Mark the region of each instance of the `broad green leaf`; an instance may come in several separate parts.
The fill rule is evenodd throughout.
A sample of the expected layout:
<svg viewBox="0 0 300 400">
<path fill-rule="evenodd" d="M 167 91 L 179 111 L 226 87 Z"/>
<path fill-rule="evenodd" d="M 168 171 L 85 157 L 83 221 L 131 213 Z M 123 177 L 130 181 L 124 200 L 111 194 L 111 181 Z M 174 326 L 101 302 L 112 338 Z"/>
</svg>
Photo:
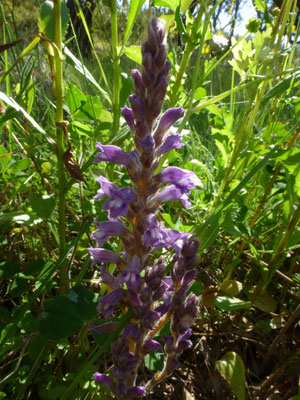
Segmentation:
<svg viewBox="0 0 300 400">
<path fill-rule="evenodd" d="M 171 8 L 174 12 L 176 9 L 180 4 L 180 0 L 155 0 L 154 3 L 155 6 L 158 7 L 164 7 Z"/>
<path fill-rule="evenodd" d="M 15 172 L 27 169 L 30 165 L 31 164 L 31 160 L 29 159 L 22 159 L 24 160 L 19 160 L 11 163 L 8 167 L 8 172 L 12 173 Z"/>
<path fill-rule="evenodd" d="M 129 58 L 137 63 L 141 65 L 142 61 L 141 47 L 139 46 L 129 46 L 124 49 L 124 54 Z"/>
<path fill-rule="evenodd" d="M 88 290 L 82 285 L 76 285 L 68 292 L 66 296 L 72 303 L 75 310 L 81 317 L 84 321 L 89 321 L 98 314 L 96 309 L 97 305 L 97 301 L 98 295 Z"/>
<path fill-rule="evenodd" d="M 97 119 L 100 117 L 102 110 L 102 105 L 99 97 L 86 96 L 86 101 L 77 111 L 74 115 L 76 119 L 88 121 L 92 120 Z"/>
<path fill-rule="evenodd" d="M 17 297 L 21 295 L 27 291 L 29 286 L 28 282 L 24 279 L 20 278 L 14 278 L 9 284 L 7 288 L 7 293 L 12 297 Z"/>
<path fill-rule="evenodd" d="M 147 354 L 144 359 L 145 365 L 149 370 L 154 371 L 161 371 L 163 367 L 164 361 L 164 353 L 152 352 L 148 354 Z"/>
<path fill-rule="evenodd" d="M 255 6 L 256 9 L 262 12 L 265 12 L 267 5 L 265 1 L 261 0 L 254 0 Z"/>
<path fill-rule="evenodd" d="M 34 213 L 26 213 L 22 211 L 16 211 L 18 212 L 13 212 L 2 214 L 0 217 L 0 223 L 10 222 L 15 223 L 23 224 L 27 225 L 31 225 L 40 221 L 41 221 L 39 217 Z"/>
<path fill-rule="evenodd" d="M 64 296 L 57 296 L 53 298 L 48 300 L 44 304 L 42 317 L 39 322 L 39 326 L 40 332 L 45 338 L 56 341 L 67 337 L 73 334 L 82 328 L 84 321 L 81 316 L 75 309 L 73 304 L 68 297 Z"/>
<path fill-rule="evenodd" d="M 65 97 L 65 102 L 69 109 L 69 112 L 73 115 L 80 107 L 84 105 L 84 104 L 87 100 L 87 96 L 76 86 L 71 83 L 68 83 L 68 88 L 67 93 Z"/>
<path fill-rule="evenodd" d="M 224 296 L 217 296 L 214 301 L 215 306 L 219 309 L 223 311 L 230 312 L 235 311 L 241 309 L 249 309 L 251 306 L 251 302 L 247 302 L 234 297 Z"/>
<path fill-rule="evenodd" d="M 178 32 L 183 34 L 186 33 L 184 23 L 183 25 L 182 18 L 179 6 L 176 9 L 175 15 L 175 19 Z"/>
<path fill-rule="evenodd" d="M 227 280 L 222 283 L 220 287 L 220 291 L 225 292 L 226 295 L 231 296 L 235 296 L 241 291 L 243 286 L 241 282 L 236 281 L 232 280 Z"/>
<path fill-rule="evenodd" d="M 53 1 L 46 0 L 42 5 L 40 9 L 39 18 L 39 28 L 42 33 L 49 39 L 54 42 L 55 39 L 54 34 L 54 5 Z M 65 2 L 61 2 L 61 22 L 62 36 L 64 37 L 66 32 L 69 20 L 69 10 Z"/>
<path fill-rule="evenodd" d="M 133 26 L 136 20 L 137 16 L 141 9 L 145 1 L 146 0 L 131 0 L 130 3 L 128 16 L 127 23 L 124 35 L 123 46 L 122 44 L 122 49 L 124 49 L 124 48 L 133 28 Z"/>
<path fill-rule="evenodd" d="M 0 163 L 5 169 L 8 166 L 11 159 L 11 156 L 9 155 L 5 155 L 8 153 L 3 145 L 0 145 Z M 5 157 L 2 157 L 3 156 Z"/>
<path fill-rule="evenodd" d="M 182 14 L 186 14 L 185 13 L 188 9 L 190 5 L 192 2 L 192 0 L 181 0 L 180 11 L 181 9 Z"/>
<path fill-rule="evenodd" d="M 92 125 L 88 124 L 85 124 L 78 121 L 74 121 L 70 124 L 69 128 L 69 132 L 71 133 L 74 132 L 79 135 L 88 136 L 88 137 L 92 135 L 93 131 L 93 129 Z"/>
<path fill-rule="evenodd" d="M 35 211 L 37 215 L 43 219 L 50 219 L 51 216 L 55 208 L 56 202 L 54 197 L 51 197 L 47 195 L 42 195 L 38 193 L 31 192 L 29 196 L 29 203 L 33 210 L 34 211 Z"/>
<path fill-rule="evenodd" d="M 245 369 L 244 364 L 240 356 L 233 352 L 227 352 L 221 360 L 216 361 L 216 367 L 219 372 L 226 380 L 231 387 L 236 396 L 238 400 L 246 400 L 245 387 Z"/>
</svg>

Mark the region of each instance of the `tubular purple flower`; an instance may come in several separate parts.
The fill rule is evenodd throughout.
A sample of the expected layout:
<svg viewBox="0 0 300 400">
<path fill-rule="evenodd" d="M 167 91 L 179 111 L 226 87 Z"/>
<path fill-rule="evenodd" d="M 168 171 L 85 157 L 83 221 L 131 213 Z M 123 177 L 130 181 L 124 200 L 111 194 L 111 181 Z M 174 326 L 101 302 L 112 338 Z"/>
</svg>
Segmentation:
<svg viewBox="0 0 300 400">
<path fill-rule="evenodd" d="M 92 265 L 96 264 L 97 263 L 112 263 L 117 264 L 122 261 L 121 260 L 121 259 L 118 255 L 111 251 L 106 249 L 100 248 L 88 248 L 88 250 L 91 256 L 92 260 Z"/>
<path fill-rule="evenodd" d="M 156 250 L 161 248 L 167 245 L 167 235 L 165 231 L 158 224 L 150 227 L 145 231 L 143 238 L 143 244 L 152 246 Z"/>
<path fill-rule="evenodd" d="M 148 200 L 146 208 L 150 210 L 156 209 L 160 203 L 168 201 L 174 201 L 178 200 L 182 202 L 182 203 L 185 208 L 189 208 L 190 207 L 190 203 L 188 200 L 188 196 L 184 193 L 182 193 L 182 190 L 177 187 L 178 186 L 172 185 L 160 192 L 156 195 L 153 196 Z"/>
<path fill-rule="evenodd" d="M 192 341 L 190 340 L 181 340 L 178 344 L 176 348 L 176 353 L 179 355 L 184 351 L 192 347 Z"/>
<path fill-rule="evenodd" d="M 154 143 L 153 139 L 151 135 L 147 135 L 144 139 L 140 140 L 140 144 L 144 154 L 148 155 L 152 153 L 154 147 Z"/>
<path fill-rule="evenodd" d="M 127 390 L 126 395 L 130 397 L 141 397 L 145 395 L 146 393 L 146 391 L 144 387 L 140 386 L 133 386 Z"/>
<path fill-rule="evenodd" d="M 112 379 L 106 375 L 96 372 L 93 376 L 94 380 L 98 383 L 102 384 L 110 388 L 112 388 L 114 387 L 114 383 Z"/>
<path fill-rule="evenodd" d="M 102 282 L 106 285 L 112 289 L 116 289 L 119 288 L 119 285 L 116 279 L 107 269 L 108 268 L 102 267 L 100 265 L 100 270 Z"/>
<path fill-rule="evenodd" d="M 156 156 L 158 157 L 163 154 L 173 149 L 178 148 L 180 148 L 185 145 L 182 142 L 181 144 L 182 136 L 178 134 L 173 134 L 175 135 L 170 135 L 164 140 L 163 144 L 159 147 L 155 153 Z"/>
<path fill-rule="evenodd" d="M 153 179 L 160 182 L 173 184 L 179 188 L 183 193 L 189 193 L 190 189 L 195 187 L 195 185 L 190 179 L 194 174 L 194 173 L 190 171 L 186 171 L 176 167 L 168 167 L 160 172 L 160 173 L 154 176 Z"/>
<path fill-rule="evenodd" d="M 154 138 L 156 146 L 157 147 L 162 143 L 163 139 L 164 136 L 173 124 L 179 119 L 183 117 L 185 112 L 183 108 L 179 107 L 180 108 L 173 108 L 168 110 L 164 113 L 160 119 L 156 129 L 154 133 Z"/>
<path fill-rule="evenodd" d="M 140 73 L 137 69 L 133 69 L 131 74 L 134 84 L 135 92 L 137 96 L 144 97 L 145 95 L 145 87 L 143 83 L 141 74 Z"/>
<path fill-rule="evenodd" d="M 96 160 L 93 162 L 96 163 L 103 161 L 108 161 L 118 163 L 130 168 L 132 161 L 128 154 L 120 148 L 116 146 L 112 145 L 102 145 L 99 141 L 96 145 L 96 147 L 102 151 L 96 154 Z"/>
<path fill-rule="evenodd" d="M 136 193 L 131 189 L 127 187 L 122 188 L 114 190 L 110 196 L 112 197 L 103 204 L 103 209 L 108 211 L 108 217 L 111 219 L 116 219 L 121 216 L 125 216 L 127 212 L 129 204 L 136 200 Z"/>
<path fill-rule="evenodd" d="M 187 239 L 189 235 L 189 233 L 184 231 L 183 232 L 179 232 L 175 230 L 168 229 L 164 231 L 167 233 L 168 237 L 168 244 L 173 247 L 176 255 L 178 258 L 183 245 Z"/>
<path fill-rule="evenodd" d="M 140 121 L 144 121 L 145 119 L 145 108 L 143 100 L 138 96 L 134 95 L 130 95 L 129 97 L 129 101 L 132 107 L 132 111 L 133 113 L 134 119 Z"/>
<path fill-rule="evenodd" d="M 160 313 L 156 311 L 150 310 L 149 311 L 143 319 L 142 318 L 141 324 L 144 328 L 149 329 L 153 329 L 154 325 L 159 318 L 160 317 Z"/>
<path fill-rule="evenodd" d="M 123 297 L 125 293 L 125 291 L 121 288 L 117 288 L 112 291 L 103 297 L 100 297 L 97 308 L 97 310 L 101 315 L 102 313 L 105 318 L 107 318 L 112 315 L 114 310 L 114 306 L 119 302 L 120 302 Z"/>
<path fill-rule="evenodd" d="M 186 289 L 184 290 L 188 290 L 188 289 L 192 284 L 197 274 L 197 270 L 193 269 L 193 270 L 188 271 L 184 276 L 181 283 L 182 287 Z"/>
<path fill-rule="evenodd" d="M 136 342 L 138 342 L 142 339 L 142 335 L 140 330 L 137 324 L 132 324 L 130 325 L 125 327 L 123 331 L 123 332 L 126 337 L 130 337 L 132 339 Z"/>
<path fill-rule="evenodd" d="M 131 289 L 135 289 L 139 287 L 141 284 L 142 280 L 141 276 L 139 272 L 139 260 L 137 256 L 134 256 L 132 261 L 129 267 L 127 268 L 118 276 L 117 281 L 120 285 L 125 284 L 126 284 L 127 288 Z"/>
<path fill-rule="evenodd" d="M 150 353 L 148 352 L 158 351 L 161 347 L 160 343 L 154 340 L 150 340 L 152 339 L 148 340 L 147 340 L 145 344 L 143 346 L 141 351 L 145 354 Z"/>
<path fill-rule="evenodd" d="M 105 241 L 106 241 L 108 237 L 113 236 L 121 236 L 125 233 L 127 229 L 126 228 L 122 223 L 113 221 L 107 221 L 99 223 L 97 222 L 96 221 L 96 225 L 100 228 L 98 229 L 92 233 L 92 238 L 97 241 L 98 245 L 102 246 Z"/>
<path fill-rule="evenodd" d="M 135 131 L 134 122 L 133 113 L 131 109 L 126 106 L 120 110 L 129 127 L 134 134 Z"/>
</svg>

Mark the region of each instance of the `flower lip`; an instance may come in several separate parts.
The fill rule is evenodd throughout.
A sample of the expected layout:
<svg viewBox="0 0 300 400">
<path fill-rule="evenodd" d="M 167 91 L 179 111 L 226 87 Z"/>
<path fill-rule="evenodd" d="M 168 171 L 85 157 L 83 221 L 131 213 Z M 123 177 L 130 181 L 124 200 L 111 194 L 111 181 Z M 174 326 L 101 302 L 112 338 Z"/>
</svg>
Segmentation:
<svg viewBox="0 0 300 400">
<path fill-rule="evenodd" d="M 179 119 L 183 117 L 185 112 L 182 106 L 178 108 L 173 108 L 166 111 L 165 112 L 160 119 L 160 120 L 154 133 L 154 138 L 156 146 L 157 147 L 162 143 L 163 139 L 164 136 L 173 124 Z"/>
</svg>

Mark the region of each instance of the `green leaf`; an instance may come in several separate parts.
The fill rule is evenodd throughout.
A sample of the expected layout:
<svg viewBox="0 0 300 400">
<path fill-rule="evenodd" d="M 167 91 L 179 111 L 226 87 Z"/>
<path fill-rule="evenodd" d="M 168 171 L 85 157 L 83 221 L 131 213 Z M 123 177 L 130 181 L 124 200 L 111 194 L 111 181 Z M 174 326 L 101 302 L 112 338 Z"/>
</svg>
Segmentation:
<svg viewBox="0 0 300 400">
<path fill-rule="evenodd" d="M 24 293 L 28 290 L 29 285 L 27 281 L 21 278 L 14 278 L 9 284 L 7 290 L 8 294 L 12 297 L 17 297 Z"/>
<path fill-rule="evenodd" d="M 256 9 L 262 12 L 265 12 L 267 6 L 266 2 L 265 2 L 261 0 L 254 0 L 255 6 Z"/>
<path fill-rule="evenodd" d="M 222 283 L 219 290 L 230 296 L 235 296 L 241 291 L 243 286 L 241 282 L 236 281 L 232 280 L 227 280 Z"/>
<path fill-rule="evenodd" d="M 102 110 L 102 105 L 99 97 L 86 96 L 86 101 L 79 109 L 74 115 L 76 119 L 89 121 L 92 120 L 97 119 L 100 117 Z"/>
<path fill-rule="evenodd" d="M 181 15 L 180 8 L 179 5 L 176 9 L 175 15 L 175 19 L 178 32 L 183 34 L 187 32 L 186 31 L 184 25 L 182 21 L 182 17 Z"/>
<path fill-rule="evenodd" d="M 291 83 L 293 83 L 293 87 L 299 80 L 300 82 L 300 72 L 296 72 L 295 74 L 287 76 L 270 90 L 270 91 L 265 94 L 262 100 L 261 104 L 263 105 L 265 104 L 272 98 L 286 92 L 290 87 Z"/>
<path fill-rule="evenodd" d="M 6 213 L 1 215 L 0 218 L 0 223 L 11 222 L 20 224 L 31 225 L 36 223 L 40 221 L 40 218 L 35 214 L 37 213 L 26 213 L 22 211 L 18 211 L 16 212 Z"/>
<path fill-rule="evenodd" d="M 155 0 L 154 3 L 155 6 L 158 7 L 160 6 L 163 7 L 171 8 L 174 12 L 176 9 L 180 4 L 180 0 Z"/>
<path fill-rule="evenodd" d="M 238 400 L 246 400 L 245 389 L 245 369 L 244 364 L 240 356 L 233 352 L 227 352 L 221 360 L 216 361 L 216 367 L 219 372 L 226 380 L 231 387 L 236 396 Z"/>
<path fill-rule="evenodd" d="M 158 371 L 162 370 L 164 361 L 164 353 L 152 352 L 148 354 L 147 354 L 144 359 L 145 365 L 149 370 L 154 371 Z"/>
<path fill-rule="evenodd" d="M 64 296 L 58 296 L 44 302 L 43 315 L 39 322 L 39 329 L 41 334 L 47 339 L 56 341 L 67 337 L 73 334 L 82 328 L 83 324 L 83 320 L 81 316 L 76 311 L 73 304 L 68 297 Z"/>
<path fill-rule="evenodd" d="M 47 195 L 42 195 L 38 193 L 31 192 L 29 196 L 29 203 L 34 211 L 35 211 L 37 215 L 43 219 L 50 219 L 51 216 L 55 208 L 56 202 L 54 197 L 51 197 Z"/>
<path fill-rule="evenodd" d="M 217 296 L 214 301 L 215 306 L 219 309 L 223 311 L 230 312 L 235 311 L 241 309 L 247 309 L 251 307 L 251 302 L 247 302 L 234 297 L 222 296 Z"/>
<path fill-rule="evenodd" d="M 54 34 L 54 5 L 52 1 L 46 0 L 42 5 L 40 9 L 39 16 L 39 28 L 42 33 L 49 39 L 54 42 L 55 39 Z M 69 10 L 65 2 L 61 2 L 61 21 L 62 37 L 64 37 L 66 32 L 69 20 Z"/>
<path fill-rule="evenodd" d="M 124 54 L 130 59 L 141 65 L 142 61 L 141 47 L 139 46 L 129 46 L 124 49 Z"/>
<path fill-rule="evenodd" d="M 96 309 L 98 296 L 94 293 L 88 290 L 82 285 L 76 285 L 66 294 L 67 298 L 71 301 L 76 312 L 80 315 L 82 319 L 89 322 L 92 318 L 98 314 Z"/>
<path fill-rule="evenodd" d="M 30 159 L 25 159 L 21 160 L 15 161 L 13 159 L 12 163 L 8 166 L 8 172 L 12 173 L 15 172 L 27 169 L 30 165 L 31 163 Z"/>
<path fill-rule="evenodd" d="M 4 146 L 2 145 L 0 145 L 0 156 L 0 161 L 1 165 L 5 168 L 9 165 L 11 158 L 11 156 L 5 156 L 7 153 L 7 152 Z M 3 156 L 5 157 L 1 157 L 1 156 Z"/>
<path fill-rule="evenodd" d="M 92 136 L 93 130 L 93 129 L 92 125 L 88 124 L 85 123 L 85 124 L 78 121 L 74 121 L 70 124 L 69 128 L 69 132 L 71 133 L 75 133 L 79 135 L 88 136 L 88 137 Z"/>
<path fill-rule="evenodd" d="M 129 8 L 127 23 L 124 35 L 124 39 L 123 42 L 122 49 L 124 48 L 133 28 L 133 26 L 136 20 L 137 16 L 141 9 L 145 1 L 146 0 L 131 0 Z"/>
</svg>

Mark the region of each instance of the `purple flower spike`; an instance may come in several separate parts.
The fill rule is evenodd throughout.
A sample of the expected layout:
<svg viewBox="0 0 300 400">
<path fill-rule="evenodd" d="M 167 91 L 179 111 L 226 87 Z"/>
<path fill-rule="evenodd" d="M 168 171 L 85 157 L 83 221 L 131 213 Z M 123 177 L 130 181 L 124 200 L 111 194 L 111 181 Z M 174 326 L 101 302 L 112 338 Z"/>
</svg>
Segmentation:
<svg viewBox="0 0 300 400">
<path fill-rule="evenodd" d="M 154 179 L 164 183 L 168 183 L 176 185 L 182 192 L 183 193 L 189 193 L 190 189 L 195 187 L 195 185 L 190 179 L 194 174 L 194 173 L 190 171 L 186 171 L 176 167 L 168 167 L 155 176 Z"/>
<path fill-rule="evenodd" d="M 151 154 L 154 147 L 154 141 L 151 135 L 147 135 L 144 139 L 140 140 L 140 144 L 143 151 L 146 155 L 147 155 Z"/>
<path fill-rule="evenodd" d="M 102 280 L 103 283 L 112 289 L 116 289 L 119 288 L 119 284 L 117 282 L 116 278 L 104 267 L 99 267 L 100 271 Z"/>
<path fill-rule="evenodd" d="M 166 246 L 167 235 L 165 231 L 158 225 L 156 219 L 153 214 L 153 218 L 152 216 L 148 216 L 148 219 L 149 223 L 146 223 L 147 228 L 148 228 L 145 232 L 143 238 L 143 242 L 145 245 L 149 245 L 153 247 L 155 248 L 153 249 L 159 249 L 165 246 Z"/>
<path fill-rule="evenodd" d="M 102 384 L 110 388 L 112 388 L 114 385 L 114 383 L 112 379 L 106 375 L 96 372 L 93 376 L 94 380 L 98 383 Z"/>
<path fill-rule="evenodd" d="M 140 397 L 145 396 L 146 392 L 145 388 L 141 386 L 134 386 L 130 388 L 127 391 L 126 395 L 130 397 Z"/>
<path fill-rule="evenodd" d="M 123 224 L 119 222 L 110 221 L 106 221 L 100 223 L 96 222 L 96 225 L 100 228 L 95 231 L 92 234 L 93 239 L 96 240 L 99 246 L 102 246 L 105 241 L 106 241 L 108 237 L 113 236 L 121 236 L 125 233 L 126 229 L 126 228 Z"/>
<path fill-rule="evenodd" d="M 125 107 L 121 109 L 122 114 L 128 125 L 133 133 L 135 132 L 134 123 L 133 113 L 131 109 L 125 106 Z"/>
<path fill-rule="evenodd" d="M 102 145 L 99 141 L 96 145 L 96 147 L 102 151 L 96 154 L 96 160 L 93 162 L 96 163 L 103 161 L 108 161 L 117 163 L 127 166 L 125 167 L 129 167 L 132 162 L 132 161 L 128 154 L 120 148 L 116 146 L 112 145 Z"/>
<path fill-rule="evenodd" d="M 135 120 L 142 121 L 146 120 L 145 119 L 145 108 L 143 100 L 138 96 L 134 95 L 130 95 L 129 97 L 129 101 L 132 107 L 133 115 Z"/>
<path fill-rule="evenodd" d="M 100 248 L 88 248 L 88 250 L 91 256 L 92 260 L 92 265 L 96 264 L 97 263 L 111 263 L 118 264 L 121 260 L 121 259 L 118 255 L 111 251 L 106 249 Z"/>
<path fill-rule="evenodd" d="M 185 145 L 182 142 L 181 144 L 182 136 L 178 134 L 174 134 L 176 135 L 169 135 L 165 140 L 161 146 L 157 149 L 156 154 L 157 157 L 173 149 L 178 148 L 180 148 Z"/>
<path fill-rule="evenodd" d="M 157 147 L 162 143 L 163 139 L 164 136 L 172 125 L 179 119 L 183 117 L 185 112 L 183 108 L 179 107 L 180 108 L 173 108 L 166 111 L 161 117 L 154 134 L 154 138 L 156 146 Z"/>
<path fill-rule="evenodd" d="M 131 75 L 134 82 L 135 91 L 136 95 L 143 97 L 145 96 L 145 87 L 142 81 L 142 77 L 140 73 L 137 69 L 133 69 L 135 70 L 132 70 L 132 75 Z"/>
</svg>

